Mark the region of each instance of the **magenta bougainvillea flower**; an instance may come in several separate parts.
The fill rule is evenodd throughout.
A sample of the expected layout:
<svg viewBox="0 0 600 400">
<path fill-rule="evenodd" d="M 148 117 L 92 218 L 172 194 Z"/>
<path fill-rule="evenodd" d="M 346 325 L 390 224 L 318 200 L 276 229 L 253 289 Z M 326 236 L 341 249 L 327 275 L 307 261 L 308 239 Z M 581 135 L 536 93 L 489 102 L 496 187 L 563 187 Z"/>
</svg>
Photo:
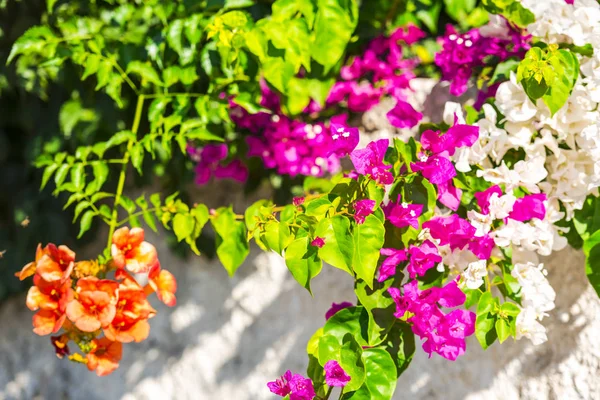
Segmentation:
<svg viewBox="0 0 600 400">
<path fill-rule="evenodd" d="M 441 70 L 443 79 L 450 81 L 450 93 L 455 96 L 459 96 L 467 91 L 469 81 L 475 69 L 486 65 L 487 60 L 494 59 L 498 62 L 503 61 L 510 57 L 515 56 L 521 58 L 529 47 L 530 36 L 524 36 L 519 29 L 512 26 L 505 21 L 506 29 L 506 37 L 485 37 L 478 28 L 472 29 L 461 35 L 452 25 L 447 25 L 445 36 L 439 39 L 442 49 L 435 56 L 435 62 Z"/>
<path fill-rule="evenodd" d="M 477 229 L 467 221 L 455 214 L 445 217 L 434 217 L 423 224 L 423 228 L 429 229 L 430 235 L 434 238 L 440 241 L 440 245 L 444 245 L 449 244 L 451 249 L 463 249 L 468 246 L 469 250 L 480 259 L 485 260 L 490 258 L 494 243 L 493 239 L 487 234 L 482 236 L 476 236 Z"/>
<path fill-rule="evenodd" d="M 383 262 L 379 270 L 379 275 L 377 279 L 379 282 L 383 282 L 390 277 L 395 275 L 398 265 L 403 262 L 407 260 L 407 253 L 405 249 L 400 250 L 391 248 L 383 248 L 380 250 L 380 254 L 387 257 Z"/>
<path fill-rule="evenodd" d="M 418 217 L 422 214 L 423 206 L 422 204 L 412 204 L 401 202 L 401 198 L 399 194 L 397 203 L 389 203 L 383 208 L 386 218 L 390 223 L 399 228 L 403 228 L 411 225 L 414 229 L 419 229 L 419 224 Z"/>
<path fill-rule="evenodd" d="M 325 239 L 317 236 L 317 237 L 310 242 L 311 246 L 316 246 L 314 247 L 322 248 L 325 244 Z"/>
<path fill-rule="evenodd" d="M 452 180 L 448 180 L 448 181 L 437 185 L 438 193 L 438 200 L 444 205 L 455 212 L 459 208 L 462 196 L 462 190 L 455 186 Z"/>
<path fill-rule="evenodd" d="M 248 172 L 247 168 L 240 160 L 236 160 L 224 165 L 220 163 L 227 158 L 228 152 L 227 144 L 220 144 L 218 145 L 207 145 L 201 148 L 196 148 L 190 145 L 187 146 L 187 152 L 191 159 L 197 163 L 194 170 L 196 175 L 195 180 L 195 184 L 202 185 L 208 183 L 211 177 L 213 176 L 219 179 L 232 179 L 241 182 L 245 182 L 248 177 Z"/>
<path fill-rule="evenodd" d="M 339 156 L 343 156 L 349 154 L 355 149 L 359 142 L 359 132 L 358 128 L 354 128 L 350 127 L 340 124 L 332 122 L 330 127 L 331 133 L 331 137 L 333 141 L 332 149 L 335 154 Z"/>
<path fill-rule="evenodd" d="M 289 383 L 290 391 L 290 400 L 313 400 L 315 396 L 315 393 L 312 381 L 310 379 L 306 378 L 299 374 L 295 374 L 292 378 Z"/>
<path fill-rule="evenodd" d="M 354 218 L 357 224 L 363 224 L 367 216 L 372 214 L 377 203 L 373 200 L 365 199 L 363 200 L 359 200 L 354 203 L 354 209 L 355 211 Z"/>
<path fill-rule="evenodd" d="M 324 367 L 326 384 L 331 387 L 343 387 L 347 385 L 351 378 L 344 370 L 336 360 L 330 360 L 325 363 Z"/>
<path fill-rule="evenodd" d="M 456 171 L 451 161 L 447 158 L 436 155 L 430 156 L 430 157 L 423 155 L 418 162 L 411 163 L 411 167 L 413 171 L 420 172 L 430 182 L 434 184 L 441 184 L 446 182 L 456 176 Z"/>
<path fill-rule="evenodd" d="M 417 125 L 421 120 L 423 116 L 420 112 L 418 112 L 407 102 L 402 100 L 398 100 L 396 104 L 386 115 L 391 125 L 392 125 L 398 128 L 411 128 Z"/>
<path fill-rule="evenodd" d="M 513 205 L 513 209 L 508 216 L 508 218 L 523 222 L 525 222 L 535 218 L 543 220 L 546 214 L 546 208 L 545 203 L 548 197 L 543 193 L 535 194 L 527 195 L 522 198 L 517 199 Z"/>
<path fill-rule="evenodd" d="M 288 370 L 279 378 L 274 381 L 266 383 L 270 391 L 275 394 L 283 397 L 288 395 L 291 391 L 290 386 L 289 388 L 289 383 L 292 378 L 292 371 Z"/>
<path fill-rule="evenodd" d="M 430 356 L 434 351 L 446 359 L 453 360 L 463 354 L 466 348 L 465 338 L 474 333 L 475 314 L 466 310 L 454 310 L 446 315 L 439 307 L 453 308 L 464 304 L 466 296 L 458 287 L 455 280 L 441 288 L 435 287 L 421 291 L 418 287 L 418 282 L 414 280 L 404 285 L 402 294 L 399 288 L 389 288 L 388 292 L 396 304 L 396 318 L 402 318 L 408 310 L 412 315 L 406 320 L 412 324 L 412 329 L 414 333 L 424 340 L 423 348 Z"/>
<path fill-rule="evenodd" d="M 477 192 L 473 194 L 476 199 L 478 205 L 481 210 L 482 214 L 487 215 L 489 214 L 490 199 L 494 194 L 498 197 L 501 197 L 503 194 L 502 189 L 497 185 L 495 185 L 482 192 Z"/>
<path fill-rule="evenodd" d="M 338 312 L 346 308 L 352 307 L 355 305 L 349 302 L 342 302 L 340 303 L 332 303 L 330 309 L 326 312 L 325 316 L 326 320 L 327 320 L 333 316 Z"/>
<path fill-rule="evenodd" d="M 381 140 L 370 142 L 366 148 L 353 151 L 350 156 L 356 170 L 360 174 L 365 175 L 369 175 L 378 182 L 384 184 L 391 184 L 393 181 L 393 176 L 389 170 L 393 167 L 390 165 L 386 165 L 383 161 L 389 145 L 389 139 L 381 139 Z"/>
<path fill-rule="evenodd" d="M 314 388 L 311 380 L 306 378 L 299 374 L 293 374 L 289 369 L 285 374 L 275 381 L 269 382 L 266 384 L 271 392 L 282 397 L 289 395 L 291 400 L 311 400 L 314 398 L 315 394 Z"/>
<path fill-rule="evenodd" d="M 293 200 L 293 205 L 297 207 L 301 206 L 305 202 L 305 198 L 303 197 L 294 197 Z"/>
<path fill-rule="evenodd" d="M 412 245 L 408 251 L 410 258 L 407 270 L 411 279 L 413 279 L 417 276 L 424 276 L 427 271 L 442 261 L 442 257 L 439 254 L 436 246 L 431 241 L 427 240 L 418 246 Z"/>
</svg>

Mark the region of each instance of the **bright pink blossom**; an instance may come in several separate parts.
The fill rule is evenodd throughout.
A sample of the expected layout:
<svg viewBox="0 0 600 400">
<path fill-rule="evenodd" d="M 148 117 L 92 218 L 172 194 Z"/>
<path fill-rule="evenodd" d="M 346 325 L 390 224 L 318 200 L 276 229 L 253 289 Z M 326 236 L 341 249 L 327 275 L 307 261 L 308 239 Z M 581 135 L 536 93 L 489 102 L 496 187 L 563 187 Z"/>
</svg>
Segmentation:
<svg viewBox="0 0 600 400">
<path fill-rule="evenodd" d="M 446 182 L 456 176 L 456 171 L 451 161 L 443 156 L 434 155 L 430 157 L 424 156 L 421 157 L 419 162 L 412 163 L 411 167 L 414 171 L 421 172 L 424 177 L 433 184 L 441 184 Z"/>
<path fill-rule="evenodd" d="M 503 194 L 502 190 L 497 184 L 481 192 L 474 193 L 475 198 L 477 199 L 477 203 L 480 208 L 482 213 L 485 215 L 489 214 L 489 208 L 491 196 L 495 194 L 500 198 Z"/>
<path fill-rule="evenodd" d="M 462 190 L 458 188 L 453 184 L 453 180 L 448 180 L 447 182 L 443 183 L 437 185 L 438 193 L 438 201 L 450 209 L 455 211 L 459 208 L 462 196 Z"/>
<path fill-rule="evenodd" d="M 412 128 L 418 124 L 422 119 L 423 115 L 415 110 L 412 105 L 407 102 L 402 100 L 398 100 L 396 104 L 386 115 L 391 125 L 398 128 Z"/>
<path fill-rule="evenodd" d="M 311 241 L 311 246 L 315 246 L 316 247 L 321 248 L 325 245 L 325 241 L 324 238 L 316 236 L 314 240 Z"/>
<path fill-rule="evenodd" d="M 508 218 L 523 222 L 525 222 L 535 218 L 543 220 L 546 214 L 546 208 L 545 203 L 547 199 L 546 194 L 542 193 L 536 194 L 527 195 L 522 198 L 517 199 L 513 206 L 513 209 L 508 216 Z"/>
<path fill-rule="evenodd" d="M 442 261 L 442 258 L 439 254 L 436 246 L 430 240 L 426 240 L 419 246 L 411 246 L 408 251 L 410 258 L 407 270 L 411 279 L 413 279 L 417 276 L 424 276 L 427 271 Z"/>
<path fill-rule="evenodd" d="M 353 151 L 350 155 L 352 161 L 357 172 L 363 175 L 369 175 L 378 182 L 384 184 L 391 184 L 393 181 L 393 175 L 388 171 L 393 167 L 390 165 L 386 165 L 383 161 L 389 145 L 389 139 L 382 139 L 381 140 L 370 142 L 366 148 Z"/>
<path fill-rule="evenodd" d="M 377 203 L 373 200 L 367 199 L 359 200 L 354 203 L 354 218 L 357 224 L 363 224 L 366 217 L 372 214 Z"/>
<path fill-rule="evenodd" d="M 401 198 L 399 195 L 396 203 L 389 203 L 383 208 L 386 218 L 390 223 L 399 228 L 403 228 L 411 225 L 414 229 L 419 229 L 419 223 L 418 219 L 423 210 L 423 204 L 410 204 L 401 202 Z"/>
<path fill-rule="evenodd" d="M 412 281 L 403 286 L 403 295 L 398 288 L 389 288 L 388 292 L 396 304 L 397 309 L 395 314 L 396 318 L 402 318 L 407 311 L 413 314 L 407 321 L 412 324 L 412 329 L 414 333 L 424 340 L 423 349 L 430 354 L 435 352 L 450 360 L 454 360 L 466 350 L 465 338 L 474 333 L 475 314 L 465 310 L 455 310 L 445 315 L 439 307 L 455 307 L 465 303 L 466 297 L 458 287 L 454 280 L 442 288 L 435 287 L 421 291 L 418 287 L 417 281 Z"/>
<path fill-rule="evenodd" d="M 351 378 L 344 370 L 336 360 L 330 360 L 325 363 L 324 367 L 326 384 L 331 387 L 343 387 L 347 385 Z"/>
<path fill-rule="evenodd" d="M 399 250 L 391 248 L 383 248 L 380 250 L 380 254 L 387 257 L 383 262 L 379 270 L 379 275 L 377 281 L 382 282 L 386 280 L 390 277 L 396 274 L 396 269 L 400 263 L 407 260 L 407 255 L 406 250 L 403 249 Z"/>
<path fill-rule="evenodd" d="M 330 129 L 331 133 L 331 137 L 333 141 L 332 149 L 335 154 L 339 156 L 343 156 L 351 153 L 355 149 L 359 142 L 359 132 L 358 128 L 349 127 L 341 124 L 333 123 L 332 121 Z"/>
</svg>

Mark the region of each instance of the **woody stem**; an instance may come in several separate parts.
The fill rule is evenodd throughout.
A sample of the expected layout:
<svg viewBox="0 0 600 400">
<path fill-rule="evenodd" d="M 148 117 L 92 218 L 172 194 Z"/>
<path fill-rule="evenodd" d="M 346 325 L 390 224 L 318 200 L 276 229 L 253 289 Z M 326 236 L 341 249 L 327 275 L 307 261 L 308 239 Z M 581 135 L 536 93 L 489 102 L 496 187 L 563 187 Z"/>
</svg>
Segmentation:
<svg viewBox="0 0 600 400">
<path fill-rule="evenodd" d="M 115 195 L 115 200 L 113 206 L 107 243 L 107 248 L 110 249 L 113 235 L 118 223 L 118 208 L 123 192 L 127 169 L 130 158 L 130 151 L 135 139 L 127 141 L 127 149 L 123 158 L 123 162 Z M 138 131 L 141 119 L 145 97 L 143 94 L 138 97 L 132 129 L 132 132 L 136 138 Z"/>
</svg>

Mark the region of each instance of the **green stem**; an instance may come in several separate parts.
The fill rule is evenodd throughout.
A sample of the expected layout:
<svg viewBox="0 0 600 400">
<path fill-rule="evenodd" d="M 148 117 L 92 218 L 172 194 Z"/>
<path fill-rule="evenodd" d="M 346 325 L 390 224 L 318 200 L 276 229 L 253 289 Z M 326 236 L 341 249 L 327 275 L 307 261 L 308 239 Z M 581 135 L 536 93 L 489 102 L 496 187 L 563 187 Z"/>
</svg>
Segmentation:
<svg viewBox="0 0 600 400">
<path fill-rule="evenodd" d="M 134 140 L 129 140 L 127 144 L 127 149 L 123 159 L 123 163 L 119 177 L 111 218 L 107 244 L 107 248 L 111 248 L 112 238 L 118 223 L 118 206 L 123 192 L 128 164 L 130 157 L 130 151 L 133 144 Z M 135 115 L 132 127 L 132 132 L 137 138 L 137 134 L 141 119 L 145 97 L 143 94 L 138 97 Z"/>
<path fill-rule="evenodd" d="M 156 208 L 150 208 L 146 210 L 137 212 L 129 215 L 128 217 L 120 221 L 118 221 L 117 226 L 120 226 L 124 224 L 130 220 L 130 219 L 138 216 L 142 216 L 144 213 L 149 212 L 153 212 L 157 211 L 161 209 L 160 207 Z"/>
<path fill-rule="evenodd" d="M 156 94 L 149 94 L 145 95 L 146 98 L 151 99 L 157 98 L 172 97 L 201 97 L 206 96 L 206 94 L 196 93 L 158 93 Z"/>
</svg>

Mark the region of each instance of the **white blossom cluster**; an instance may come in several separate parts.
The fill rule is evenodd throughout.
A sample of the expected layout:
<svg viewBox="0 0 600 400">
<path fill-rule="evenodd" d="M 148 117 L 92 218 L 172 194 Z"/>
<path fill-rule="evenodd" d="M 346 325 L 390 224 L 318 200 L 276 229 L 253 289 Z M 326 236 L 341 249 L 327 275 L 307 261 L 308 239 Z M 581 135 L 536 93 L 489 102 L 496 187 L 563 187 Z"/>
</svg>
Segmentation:
<svg viewBox="0 0 600 400">
<path fill-rule="evenodd" d="M 556 296 L 555 292 L 546 278 L 546 272 L 543 268 L 543 264 L 538 265 L 534 263 L 529 262 L 522 264 L 515 264 L 511 275 L 517 280 L 521 287 L 521 295 L 523 308 L 517 317 L 516 326 L 516 338 L 526 337 L 532 341 L 534 345 L 539 345 L 547 340 L 546 331 L 545 327 L 538 322 L 542 320 L 547 315 L 547 311 L 554 309 L 555 305 L 554 301 Z"/>
</svg>

